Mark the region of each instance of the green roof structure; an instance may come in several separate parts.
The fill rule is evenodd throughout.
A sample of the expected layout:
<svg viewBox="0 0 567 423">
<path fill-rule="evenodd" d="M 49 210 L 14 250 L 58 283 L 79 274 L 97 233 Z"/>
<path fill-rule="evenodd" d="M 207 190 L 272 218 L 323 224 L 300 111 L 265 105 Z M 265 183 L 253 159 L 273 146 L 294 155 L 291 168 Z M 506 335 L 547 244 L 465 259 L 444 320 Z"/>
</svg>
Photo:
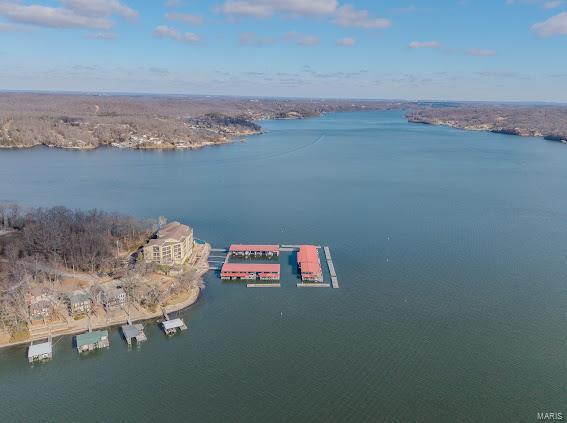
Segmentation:
<svg viewBox="0 0 567 423">
<path fill-rule="evenodd" d="M 87 332 L 76 336 L 77 348 L 87 345 L 95 344 L 99 342 L 103 338 L 108 338 L 108 330 L 98 330 L 100 331 Z"/>
</svg>

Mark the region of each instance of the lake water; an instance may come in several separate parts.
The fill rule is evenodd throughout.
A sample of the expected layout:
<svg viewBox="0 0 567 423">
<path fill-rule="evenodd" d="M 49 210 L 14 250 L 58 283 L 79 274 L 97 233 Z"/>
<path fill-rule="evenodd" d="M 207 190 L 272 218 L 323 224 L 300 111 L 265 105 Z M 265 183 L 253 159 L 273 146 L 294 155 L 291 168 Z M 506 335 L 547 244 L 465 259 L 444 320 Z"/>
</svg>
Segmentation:
<svg viewBox="0 0 567 423">
<path fill-rule="evenodd" d="M 154 324 L 147 327 L 148 342 L 130 351 L 116 329 L 111 330 L 111 348 L 82 358 L 72 349 L 70 336 L 57 341 L 52 362 L 28 366 L 24 346 L 0 351 L 0 422 L 57 421 L 331 422 L 416 421 L 535 421 L 537 411 L 567 412 L 566 388 L 567 178 L 567 146 L 539 139 L 463 131 L 407 123 L 399 111 L 332 114 L 310 120 L 263 122 L 268 133 L 229 145 L 185 152 L 154 152 L 106 149 L 87 152 L 40 149 L 0 152 L 0 199 L 18 201 L 27 205 L 64 205 L 74 208 L 98 208 L 148 217 L 163 215 L 193 225 L 196 235 L 217 247 L 234 242 L 275 243 L 314 243 L 331 246 L 341 289 L 299 289 L 289 273 L 280 289 L 247 289 L 244 285 L 223 283 L 211 272 L 206 277 L 207 287 L 198 303 L 183 313 L 190 330 L 168 340 Z"/>
</svg>

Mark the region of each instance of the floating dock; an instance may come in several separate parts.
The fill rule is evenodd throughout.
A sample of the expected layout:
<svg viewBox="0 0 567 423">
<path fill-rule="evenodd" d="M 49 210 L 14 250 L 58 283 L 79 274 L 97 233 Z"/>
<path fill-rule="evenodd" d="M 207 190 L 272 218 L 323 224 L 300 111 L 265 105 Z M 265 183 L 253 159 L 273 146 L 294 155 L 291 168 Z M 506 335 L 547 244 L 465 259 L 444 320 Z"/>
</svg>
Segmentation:
<svg viewBox="0 0 567 423">
<path fill-rule="evenodd" d="M 331 280 L 333 288 L 339 288 L 338 280 L 330 252 L 330 248 L 328 246 L 324 246 L 324 251 L 331 278 Z"/>
<path fill-rule="evenodd" d="M 249 288 L 277 288 L 281 287 L 281 284 L 279 283 L 270 283 L 262 284 L 253 283 L 245 285 Z"/>
<path fill-rule="evenodd" d="M 124 337 L 129 346 L 132 344 L 132 340 L 134 340 L 138 343 L 148 340 L 143 330 L 144 328 L 142 324 L 129 324 L 127 325 L 123 325 L 121 328 Z"/>
<path fill-rule="evenodd" d="M 330 286 L 329 284 L 323 283 L 297 283 L 296 286 L 299 287 L 304 287 L 323 288 L 329 288 Z"/>
</svg>

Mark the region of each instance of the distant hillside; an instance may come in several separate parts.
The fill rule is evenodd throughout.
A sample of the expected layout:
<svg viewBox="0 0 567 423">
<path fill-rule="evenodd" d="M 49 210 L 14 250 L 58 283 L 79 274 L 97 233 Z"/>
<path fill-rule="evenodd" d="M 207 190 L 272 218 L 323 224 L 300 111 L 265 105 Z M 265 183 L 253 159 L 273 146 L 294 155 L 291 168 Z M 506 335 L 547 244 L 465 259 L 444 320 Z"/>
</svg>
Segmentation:
<svg viewBox="0 0 567 423">
<path fill-rule="evenodd" d="M 294 119 L 316 116 L 326 112 L 399 108 L 400 102 L 330 100 L 304 100 L 240 98 L 228 97 L 130 96 L 3 93 L 0 97 L 0 148 L 23 148 L 41 145 L 63 148 L 91 149 L 107 145 L 119 147 L 147 149 L 154 148 L 195 148 L 207 145 L 229 142 L 233 138 L 261 132 L 261 127 L 252 121 L 264 119 Z"/>
<path fill-rule="evenodd" d="M 414 108 L 407 112 L 406 116 L 409 122 L 449 126 L 462 129 L 486 131 L 524 136 L 536 136 L 551 140 L 567 142 L 567 106 L 558 106 L 542 105 L 538 106 L 510 105 L 464 104 L 460 104 L 452 107 L 426 107 Z"/>
</svg>

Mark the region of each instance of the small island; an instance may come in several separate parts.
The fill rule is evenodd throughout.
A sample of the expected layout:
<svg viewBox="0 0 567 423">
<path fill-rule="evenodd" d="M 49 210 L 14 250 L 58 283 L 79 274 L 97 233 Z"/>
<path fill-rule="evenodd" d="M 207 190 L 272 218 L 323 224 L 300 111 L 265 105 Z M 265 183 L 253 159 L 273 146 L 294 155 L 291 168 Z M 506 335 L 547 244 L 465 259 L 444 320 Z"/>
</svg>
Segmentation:
<svg viewBox="0 0 567 423">
<path fill-rule="evenodd" d="M 204 288 L 203 275 L 208 269 L 209 244 L 193 238 L 193 229 L 178 222 L 167 223 L 164 217 L 154 221 L 98 211 L 77 211 L 61 207 L 24 209 L 16 204 L 0 204 L 0 347 L 76 333 L 158 317 L 186 308 L 197 301 L 200 290 Z"/>
</svg>

